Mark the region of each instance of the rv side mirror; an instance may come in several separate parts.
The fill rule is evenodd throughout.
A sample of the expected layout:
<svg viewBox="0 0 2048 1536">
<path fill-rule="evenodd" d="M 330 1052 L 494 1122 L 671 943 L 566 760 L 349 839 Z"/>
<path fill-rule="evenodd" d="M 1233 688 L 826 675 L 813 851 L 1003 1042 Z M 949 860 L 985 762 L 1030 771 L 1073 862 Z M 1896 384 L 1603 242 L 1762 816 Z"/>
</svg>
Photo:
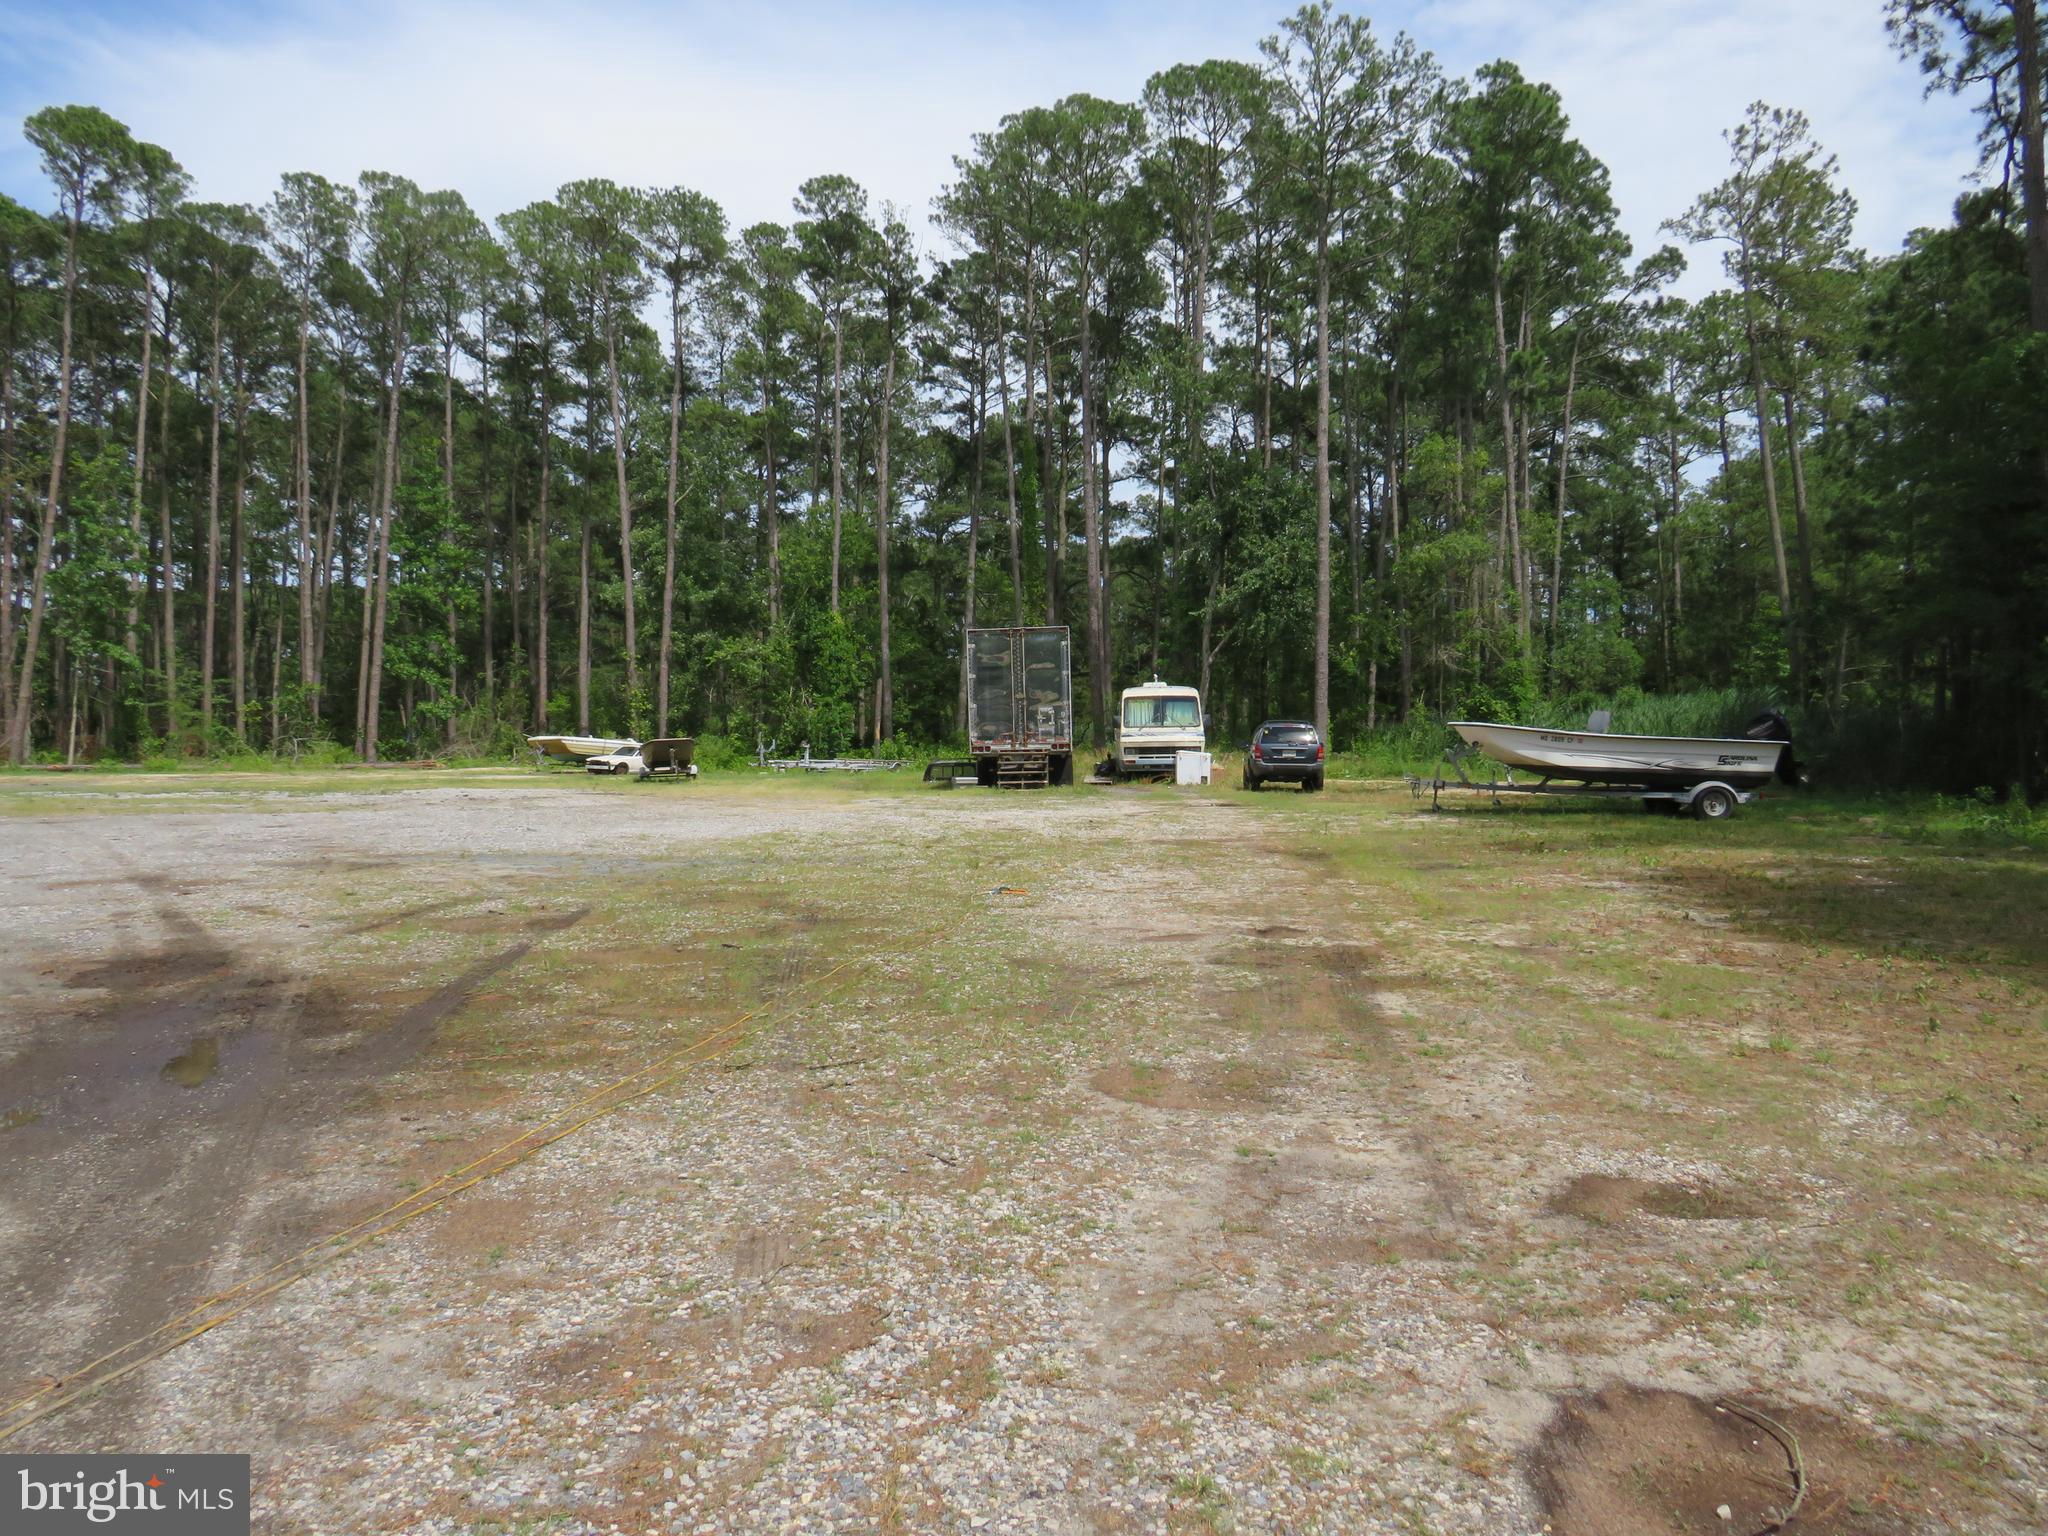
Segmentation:
<svg viewBox="0 0 2048 1536">
<path fill-rule="evenodd" d="M 1206 712 L 1203 716 L 1203 725 L 1205 734 L 1213 733 L 1213 714 Z"/>
</svg>

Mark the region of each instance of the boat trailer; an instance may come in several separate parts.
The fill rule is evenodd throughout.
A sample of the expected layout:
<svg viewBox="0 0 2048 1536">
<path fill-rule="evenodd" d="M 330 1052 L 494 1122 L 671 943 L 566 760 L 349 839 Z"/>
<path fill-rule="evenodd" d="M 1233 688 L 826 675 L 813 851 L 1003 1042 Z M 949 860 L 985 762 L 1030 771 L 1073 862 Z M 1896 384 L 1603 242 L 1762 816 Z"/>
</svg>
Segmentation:
<svg viewBox="0 0 2048 1536">
<path fill-rule="evenodd" d="M 1556 783 L 1546 774 L 1533 783 L 1515 781 L 1513 767 L 1503 767 L 1504 779 L 1475 780 L 1465 769 L 1468 759 L 1484 760 L 1474 747 L 1461 743 L 1447 748 L 1431 779 L 1411 774 L 1404 775 L 1415 799 L 1429 791 L 1432 811 L 1440 808 L 1440 796 L 1447 791 L 1490 795 L 1498 807 L 1504 795 L 1530 795 L 1639 801 L 1646 812 L 1676 815 L 1688 812 L 1703 821 L 1723 821 L 1732 818 L 1738 806 L 1756 801 L 1758 794 L 1715 780 L 1705 780 L 1681 787 L 1567 783 Z M 1456 774 L 1455 780 L 1445 778 L 1446 766 Z"/>
<path fill-rule="evenodd" d="M 802 756 L 797 758 L 778 758 L 770 755 L 775 749 L 775 743 L 760 744 L 757 739 L 756 766 L 779 772 L 798 770 L 814 772 L 871 772 L 896 770 L 903 765 L 903 759 L 815 758 L 811 756 L 809 742 L 802 743 Z"/>
</svg>

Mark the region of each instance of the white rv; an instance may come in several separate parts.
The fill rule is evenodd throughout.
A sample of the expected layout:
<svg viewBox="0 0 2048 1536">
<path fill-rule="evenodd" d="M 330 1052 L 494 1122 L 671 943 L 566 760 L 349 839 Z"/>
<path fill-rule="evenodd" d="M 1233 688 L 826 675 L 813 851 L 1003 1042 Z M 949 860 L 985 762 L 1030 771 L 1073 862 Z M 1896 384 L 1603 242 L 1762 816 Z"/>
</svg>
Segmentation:
<svg viewBox="0 0 2048 1536">
<path fill-rule="evenodd" d="M 1167 684 L 1156 677 L 1146 683 L 1122 691 L 1113 763 L 1117 778 L 1174 776 L 1177 753 L 1206 751 L 1206 720 L 1199 691 L 1191 686 Z"/>
</svg>

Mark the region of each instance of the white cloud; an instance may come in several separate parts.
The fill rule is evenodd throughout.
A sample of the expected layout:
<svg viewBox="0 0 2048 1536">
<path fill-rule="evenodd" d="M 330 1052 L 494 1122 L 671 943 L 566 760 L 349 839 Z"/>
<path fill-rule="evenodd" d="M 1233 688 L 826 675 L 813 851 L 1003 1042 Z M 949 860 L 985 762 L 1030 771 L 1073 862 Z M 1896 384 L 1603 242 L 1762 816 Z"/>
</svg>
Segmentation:
<svg viewBox="0 0 2048 1536">
<path fill-rule="evenodd" d="M 93 101 L 181 157 L 205 199 L 262 202 L 285 169 L 312 169 L 343 180 L 370 166 L 457 189 L 492 216 L 588 174 L 639 184 L 685 183 L 718 198 L 736 225 L 787 217 L 796 184 L 815 173 L 844 170 L 883 199 L 922 213 L 974 132 L 993 127 L 1003 113 L 1078 90 L 1131 99 L 1151 72 L 1174 62 L 1220 55 L 1250 57 L 1279 14 L 1217 3 L 995 6 L 912 0 L 857 7 L 808 1 L 767 6 L 377 0 L 365 6 L 93 16 L 90 8 L 8 10 L 0 0 L 0 106 L 20 116 L 54 99 Z M 1723 173 L 1722 133 L 1755 97 L 1806 110 L 1861 203 L 1857 234 L 1873 251 L 1893 250 L 1912 226 L 1942 221 L 1975 155 L 1966 107 L 1946 100 L 1922 103 L 1916 71 L 1890 53 L 1877 0 L 1725 0 L 1687 5 L 1622 1 L 1421 0 L 1376 12 L 1379 27 L 1405 26 L 1456 71 L 1504 55 L 1560 89 L 1578 135 L 1610 165 L 1625 225 L 1641 251 L 1660 243 L 1657 226 Z M 0 153 L 0 186 L 43 202 L 30 153 L 18 140 Z M 1697 291 L 1715 276 L 1707 255 L 1687 285 Z"/>
<path fill-rule="evenodd" d="M 1857 239 L 1874 254 L 1889 254 L 1915 227 L 1944 223 L 1977 158 L 1968 104 L 1945 97 L 1923 100 L 1918 69 L 1892 53 L 1878 0 L 1719 0 L 1714 5 L 1609 1 L 1537 7 L 1500 0 L 1448 0 L 1422 8 L 1418 33 L 1441 34 L 1444 62 L 1463 71 L 1494 57 L 1512 57 L 1527 75 L 1558 87 L 1577 136 L 1609 165 L 1621 218 L 1640 254 L 1670 240 L 1657 228 L 1726 174 L 1728 153 L 1721 137 L 1756 99 L 1806 112 L 1818 141 L 1839 157 L 1843 182 L 1858 199 Z M 1718 256 L 1700 249 L 1685 287 L 1696 293 L 1720 280 Z"/>
</svg>

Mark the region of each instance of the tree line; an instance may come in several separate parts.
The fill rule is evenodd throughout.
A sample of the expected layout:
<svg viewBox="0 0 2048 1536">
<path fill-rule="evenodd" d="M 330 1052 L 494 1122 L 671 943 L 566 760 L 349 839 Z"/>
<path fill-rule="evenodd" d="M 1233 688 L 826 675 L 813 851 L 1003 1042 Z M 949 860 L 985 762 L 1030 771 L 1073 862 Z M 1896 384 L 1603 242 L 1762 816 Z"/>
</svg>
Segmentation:
<svg viewBox="0 0 2048 1536">
<path fill-rule="evenodd" d="M 788 219 L 738 229 L 700 192 L 580 180 L 488 224 L 456 193 L 372 170 L 350 185 L 292 172 L 261 208 L 196 201 L 177 159 L 92 106 L 49 107 L 25 124 L 55 195 L 47 212 L 0 197 L 0 719 L 10 755 L 154 755 L 337 740 L 368 758 L 499 744 L 525 729 L 711 733 L 825 750 L 955 735 L 964 717 L 963 625 L 1070 623 L 1086 731 L 1103 741 L 1117 689 L 1154 672 L 1199 684 L 1228 732 L 1275 713 L 1311 715 L 1340 744 L 1393 722 L 1458 713 L 1504 718 L 1615 690 L 1742 689 L 1915 749 L 1915 774 L 2041 790 L 2048 677 L 2048 237 L 2038 0 L 1893 0 L 1882 15 L 1901 51 L 1981 106 L 1986 169 L 1945 226 L 1875 259 L 1852 245 L 1853 201 L 1801 113 L 1758 103 L 1728 133 L 1727 177 L 1671 202 L 1667 246 L 1638 255 L 1622 235 L 1605 166 L 1574 138 L 1559 94 L 1503 60 L 1456 79 L 1411 41 L 1317 3 L 1284 20 L 1258 56 L 1165 69 L 1130 103 L 1079 95 L 1006 117 L 966 145 L 932 209 L 949 250 L 922 253 L 905 209 L 877 207 L 850 176 L 821 174 L 796 189 Z M 1670 292 L 1688 260 L 1718 258 L 1724 282 L 1695 303 Z"/>
</svg>

